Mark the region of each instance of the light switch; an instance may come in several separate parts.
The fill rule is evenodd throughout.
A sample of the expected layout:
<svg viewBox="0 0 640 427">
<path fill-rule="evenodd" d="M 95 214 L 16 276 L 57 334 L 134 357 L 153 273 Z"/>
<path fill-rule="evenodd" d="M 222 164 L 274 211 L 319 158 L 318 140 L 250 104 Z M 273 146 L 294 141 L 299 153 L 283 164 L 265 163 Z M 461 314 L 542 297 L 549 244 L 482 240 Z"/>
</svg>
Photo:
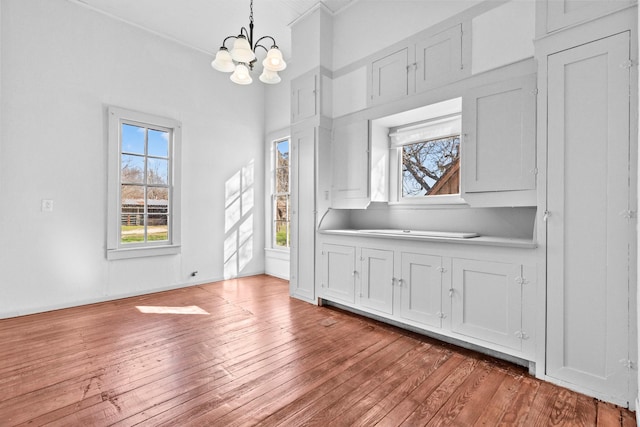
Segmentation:
<svg viewBox="0 0 640 427">
<path fill-rule="evenodd" d="M 42 199 L 41 204 L 41 211 L 44 212 L 53 212 L 54 202 L 53 200 L 47 199 Z"/>
</svg>

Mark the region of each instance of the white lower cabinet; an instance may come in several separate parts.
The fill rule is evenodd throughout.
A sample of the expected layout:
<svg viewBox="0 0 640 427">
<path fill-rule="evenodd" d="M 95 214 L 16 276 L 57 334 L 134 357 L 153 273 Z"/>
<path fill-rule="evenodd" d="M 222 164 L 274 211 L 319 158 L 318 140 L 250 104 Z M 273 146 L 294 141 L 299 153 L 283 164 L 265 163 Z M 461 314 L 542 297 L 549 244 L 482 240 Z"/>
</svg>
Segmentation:
<svg viewBox="0 0 640 427">
<path fill-rule="evenodd" d="M 328 244 L 324 243 L 322 247 L 321 255 L 322 259 L 320 285 L 321 283 L 320 294 L 321 298 L 325 298 L 339 302 L 344 302 L 353 304 L 355 301 L 355 280 L 357 272 L 355 265 L 355 247 L 342 245 Z"/>
<path fill-rule="evenodd" d="M 358 239 L 351 245 L 322 242 L 321 247 L 321 287 L 319 291 L 321 298 L 412 327 L 450 337 L 528 360 L 533 360 L 535 348 L 533 340 L 535 319 L 535 268 L 529 265 L 530 258 L 523 257 L 521 261 L 509 254 L 509 248 L 498 248 L 493 256 L 486 257 L 494 249 L 484 248 L 479 252 L 477 247 L 470 249 L 465 247 L 459 251 L 443 250 L 441 256 L 435 245 L 429 248 L 404 248 L 391 243 L 377 242 L 373 244 L 366 239 Z M 484 259 L 464 258 L 473 253 L 482 253 Z"/>
<path fill-rule="evenodd" d="M 442 287 L 450 282 L 450 269 L 444 266 L 442 257 L 425 254 L 402 252 L 400 256 L 400 277 L 398 281 L 400 292 L 398 308 L 398 316 L 404 319 L 440 328 L 446 314 L 443 310 L 442 293 Z"/>
<path fill-rule="evenodd" d="M 362 248 L 360 252 L 361 269 L 360 270 L 360 284 L 359 303 L 364 307 L 379 311 L 388 314 L 392 314 L 393 306 L 393 293 L 396 280 L 394 276 L 394 252 L 391 250 L 382 250 L 378 249 Z"/>
<path fill-rule="evenodd" d="M 521 272 L 522 266 L 514 264 L 463 259 L 453 259 L 453 277 L 452 286 L 449 292 L 451 297 L 451 330 L 456 333 L 480 339 L 517 350 L 522 350 L 522 341 L 526 336 L 522 329 L 522 290 L 523 280 Z"/>
</svg>

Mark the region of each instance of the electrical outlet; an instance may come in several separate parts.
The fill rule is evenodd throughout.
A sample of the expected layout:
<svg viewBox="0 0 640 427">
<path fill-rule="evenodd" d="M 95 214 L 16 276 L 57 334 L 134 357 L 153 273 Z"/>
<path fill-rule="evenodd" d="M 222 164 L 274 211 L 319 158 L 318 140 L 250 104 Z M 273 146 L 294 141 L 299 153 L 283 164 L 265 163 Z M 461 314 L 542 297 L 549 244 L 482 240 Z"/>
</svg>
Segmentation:
<svg viewBox="0 0 640 427">
<path fill-rule="evenodd" d="M 49 199 L 42 199 L 41 202 L 41 211 L 44 212 L 53 212 L 54 205 L 54 201 Z"/>
</svg>

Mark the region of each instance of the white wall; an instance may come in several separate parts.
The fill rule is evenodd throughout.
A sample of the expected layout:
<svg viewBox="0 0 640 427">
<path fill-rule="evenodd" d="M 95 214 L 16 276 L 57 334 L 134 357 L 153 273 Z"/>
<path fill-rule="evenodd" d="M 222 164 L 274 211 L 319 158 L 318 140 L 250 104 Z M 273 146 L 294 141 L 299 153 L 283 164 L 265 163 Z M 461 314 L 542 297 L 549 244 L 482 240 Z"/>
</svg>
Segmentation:
<svg viewBox="0 0 640 427">
<path fill-rule="evenodd" d="M 264 272 L 264 161 L 264 93 L 261 83 L 242 88 L 229 82 L 227 75 L 213 71 L 209 65 L 212 58 L 64 0 L 2 0 L 1 29 L 2 68 L 1 72 L 0 197 L 0 232 L 3 238 L 0 247 L 0 318 L 13 315 L 218 279 L 235 274 L 246 275 Z M 109 261 L 105 258 L 106 224 L 106 105 L 113 105 L 178 119 L 183 124 L 182 169 L 182 254 L 175 256 Z M 244 211 L 225 206 L 225 184 L 242 175 L 255 178 L 244 190 Z M 237 232 L 241 223 L 252 232 L 238 249 Z M 54 212 L 46 213 L 40 211 L 41 199 L 54 199 Z M 198 270 L 198 276 L 190 279 L 190 272 Z"/>
</svg>

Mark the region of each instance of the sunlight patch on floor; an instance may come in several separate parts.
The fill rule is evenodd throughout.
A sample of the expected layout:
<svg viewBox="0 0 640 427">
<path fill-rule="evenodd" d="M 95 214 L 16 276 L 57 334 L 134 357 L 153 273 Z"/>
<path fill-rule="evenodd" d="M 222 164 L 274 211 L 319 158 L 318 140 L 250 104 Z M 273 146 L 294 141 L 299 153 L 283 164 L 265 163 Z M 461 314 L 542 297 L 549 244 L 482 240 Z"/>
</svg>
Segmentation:
<svg viewBox="0 0 640 427">
<path fill-rule="evenodd" d="M 157 306 L 135 306 L 141 313 L 148 314 L 178 314 L 201 315 L 209 315 L 210 313 L 197 306 L 192 306 L 179 307 Z"/>
</svg>

